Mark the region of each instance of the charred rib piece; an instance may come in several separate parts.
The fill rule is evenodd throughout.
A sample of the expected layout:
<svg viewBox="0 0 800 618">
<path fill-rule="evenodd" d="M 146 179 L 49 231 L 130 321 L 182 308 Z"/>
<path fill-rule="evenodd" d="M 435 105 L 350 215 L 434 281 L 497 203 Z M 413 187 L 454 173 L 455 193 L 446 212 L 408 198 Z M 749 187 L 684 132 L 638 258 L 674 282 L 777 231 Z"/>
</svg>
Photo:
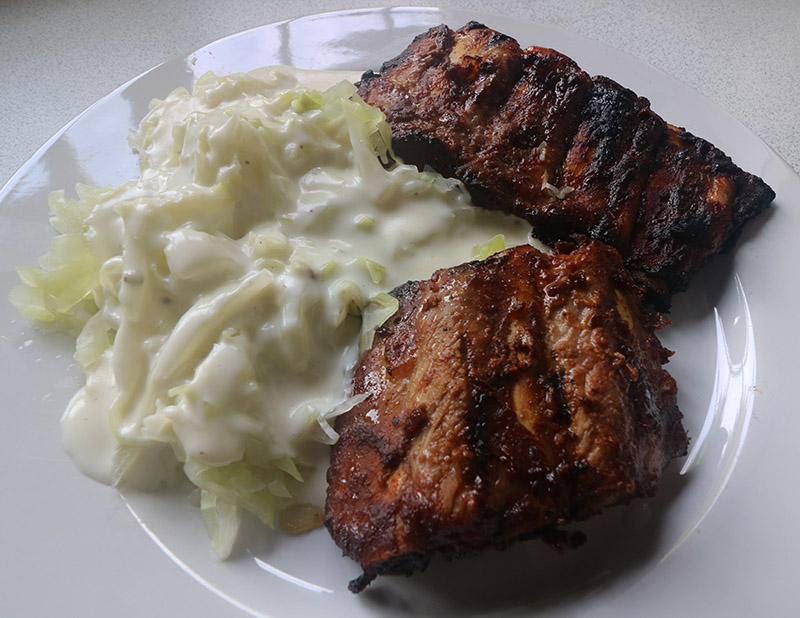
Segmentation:
<svg viewBox="0 0 800 618">
<path fill-rule="evenodd" d="M 708 142 L 669 124 L 650 110 L 649 102 L 607 78 L 588 76 L 571 59 L 555 51 L 539 47 L 521 48 L 515 40 L 474 22 L 455 32 L 441 25 L 418 37 L 400 56 L 384 64 L 379 74 L 368 72 L 363 77 L 358 90 L 366 102 L 383 110 L 392 128 L 395 153 L 410 164 L 429 165 L 444 175 L 456 176 L 466 184 L 476 205 L 511 212 L 528 219 L 544 240 L 566 239 L 580 233 L 610 244 L 622 253 L 630 270 L 646 282 L 662 305 L 668 305 L 670 295 L 686 288 L 692 275 L 715 253 L 733 244 L 743 225 L 767 207 L 775 194 L 762 180 L 742 171 L 723 153 Z"/>
<path fill-rule="evenodd" d="M 408 574 L 425 568 L 434 554 L 457 557 L 553 531 L 559 525 L 589 517 L 607 507 L 652 494 L 669 459 L 685 453 L 687 440 L 676 401 L 676 383 L 662 367 L 669 354 L 653 335 L 659 317 L 641 310 L 639 288 L 634 287 L 617 251 L 594 241 L 571 252 L 549 256 L 529 246 L 510 249 L 486 260 L 437 271 L 431 280 L 408 283 L 392 292 L 400 300 L 399 310 L 379 331 L 356 372 L 354 391 L 370 396 L 336 422 L 340 438 L 332 452 L 325 524 L 343 552 L 361 565 L 365 574 L 350 585 L 357 592 L 379 574 Z"/>
</svg>

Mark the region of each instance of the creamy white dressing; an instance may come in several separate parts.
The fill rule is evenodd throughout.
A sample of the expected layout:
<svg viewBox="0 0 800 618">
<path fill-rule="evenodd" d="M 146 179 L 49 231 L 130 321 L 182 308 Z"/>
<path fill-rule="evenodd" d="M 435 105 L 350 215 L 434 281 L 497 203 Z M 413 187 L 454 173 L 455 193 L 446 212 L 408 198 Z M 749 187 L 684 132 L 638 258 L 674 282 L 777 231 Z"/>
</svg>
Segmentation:
<svg viewBox="0 0 800 618">
<path fill-rule="evenodd" d="M 351 101 L 354 75 L 270 68 L 223 78 L 203 77 L 192 93 L 180 89 L 154 104 L 130 142 L 140 157 L 141 177 L 101 196 L 87 220 L 89 242 L 100 271 L 93 292 L 99 311 L 87 327 L 85 341 L 113 333 L 111 347 L 86 364 L 87 384 L 74 398 L 62 421 L 65 446 L 81 470 L 99 481 L 156 487 L 173 481 L 182 465 L 193 482 L 220 499 L 236 503 L 243 496 L 210 480 L 244 462 L 254 470 L 280 468 L 291 457 L 307 480 L 299 497 L 322 506 L 324 499 L 324 444 L 333 442 L 332 418 L 349 407 L 349 378 L 358 354 L 360 317 L 380 295 L 409 280 L 429 278 L 435 269 L 470 261 L 474 247 L 502 234 L 507 247 L 528 242 L 529 226 L 516 218 L 474 208 L 461 184 L 401 164 L 385 170 L 377 154 L 389 137 L 388 127 L 361 103 Z M 330 88 L 326 95 L 304 94 L 306 88 Z M 245 469 L 233 485 L 250 477 Z"/>
<path fill-rule="evenodd" d="M 89 477 L 106 484 L 111 484 L 113 480 L 112 476 L 111 463 L 118 444 L 108 427 L 108 415 L 98 411 L 110 409 L 116 396 L 116 391 L 113 372 L 111 368 L 110 353 L 105 353 L 87 376 L 86 384 L 71 400 L 61 420 L 63 441 L 66 449 L 78 468 Z"/>
</svg>

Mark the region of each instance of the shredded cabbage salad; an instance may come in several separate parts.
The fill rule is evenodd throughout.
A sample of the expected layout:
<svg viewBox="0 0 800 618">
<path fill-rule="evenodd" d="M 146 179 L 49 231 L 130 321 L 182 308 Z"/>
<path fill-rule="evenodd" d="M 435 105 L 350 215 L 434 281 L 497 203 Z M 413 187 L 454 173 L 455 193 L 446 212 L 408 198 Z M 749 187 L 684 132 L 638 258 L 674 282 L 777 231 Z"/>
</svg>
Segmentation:
<svg viewBox="0 0 800 618">
<path fill-rule="evenodd" d="M 426 278 L 436 268 L 482 257 L 527 240 L 528 227 L 514 218 L 473 209 L 461 184 L 398 162 L 389 166 L 391 132 L 380 111 L 365 105 L 350 82 L 339 81 L 323 91 L 303 87 L 304 72 L 274 67 L 249 74 L 202 77 L 191 92 L 181 88 L 157 101 L 129 140 L 140 161 L 140 177 L 115 188 L 78 185 L 76 200 L 59 191 L 50 195 L 51 222 L 57 234 L 38 268 L 18 267 L 20 282 L 10 299 L 23 314 L 76 335 L 76 358 L 87 374 L 87 384 L 72 400 L 63 420 L 66 446 L 84 472 L 110 484 L 157 488 L 187 478 L 198 488 L 201 513 L 218 556 L 230 554 L 244 510 L 268 525 L 299 532 L 321 522 L 321 500 L 305 481 L 324 465 L 325 449 L 337 439 L 332 421 L 366 396 L 349 397 L 349 376 L 360 352 L 369 347 L 375 330 L 397 310 L 397 301 L 386 292 L 410 278 Z M 108 441 L 102 450 L 76 426 L 75 417 L 96 416 Z"/>
</svg>

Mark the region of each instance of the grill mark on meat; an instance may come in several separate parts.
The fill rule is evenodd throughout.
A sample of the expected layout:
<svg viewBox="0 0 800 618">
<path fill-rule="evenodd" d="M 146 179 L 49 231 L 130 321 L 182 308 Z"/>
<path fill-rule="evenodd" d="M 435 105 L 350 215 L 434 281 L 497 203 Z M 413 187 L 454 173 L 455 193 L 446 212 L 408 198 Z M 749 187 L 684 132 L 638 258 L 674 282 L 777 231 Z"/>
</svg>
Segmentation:
<svg viewBox="0 0 800 618">
<path fill-rule="evenodd" d="M 538 47 L 521 48 L 515 40 L 472 21 L 459 31 L 440 26 L 417 38 L 402 54 L 382 67 L 380 73 L 366 72 L 358 87 L 363 100 L 382 109 L 392 127 L 394 152 L 405 161 L 462 179 L 478 206 L 510 212 L 530 220 L 541 239 L 551 242 L 586 235 L 614 246 L 623 256 L 629 269 L 649 286 L 650 301 L 667 308 L 671 295 L 686 288 L 693 274 L 713 255 L 732 246 L 744 225 L 770 205 L 775 193 L 760 179 L 743 171 L 711 143 L 669 124 L 651 110 L 649 101 L 605 77 L 589 77 L 574 61 L 554 50 Z"/>
<path fill-rule="evenodd" d="M 641 309 L 639 294 L 616 251 L 595 241 L 579 247 L 560 247 L 564 254 L 547 255 L 527 246 L 511 249 L 486 260 L 439 271 L 430 280 L 405 284 L 392 293 L 399 299 L 400 309 L 375 334 L 375 341 L 355 372 L 354 392 L 371 396 L 335 421 L 340 438 L 332 453 L 325 524 L 344 553 L 361 563 L 365 575 L 351 582 L 351 589 L 358 592 L 379 574 L 408 574 L 426 567 L 434 553 L 453 558 L 494 547 L 503 547 L 517 539 L 543 536 L 555 545 L 577 542 L 557 533 L 557 526 L 587 517 L 607 507 L 652 494 L 668 460 L 685 452 L 686 439 L 676 402 L 674 381 L 661 367 L 668 356 L 652 333 L 660 322 Z"/>
</svg>

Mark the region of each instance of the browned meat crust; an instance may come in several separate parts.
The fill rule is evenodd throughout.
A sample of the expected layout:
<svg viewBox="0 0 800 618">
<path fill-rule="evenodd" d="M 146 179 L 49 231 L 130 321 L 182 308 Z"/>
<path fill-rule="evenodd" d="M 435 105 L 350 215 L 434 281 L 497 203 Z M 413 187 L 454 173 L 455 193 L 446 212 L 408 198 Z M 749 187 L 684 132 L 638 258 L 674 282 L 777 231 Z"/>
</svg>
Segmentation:
<svg viewBox="0 0 800 618">
<path fill-rule="evenodd" d="M 457 557 L 550 531 L 560 524 L 583 519 L 607 507 L 652 494 L 669 459 L 684 454 L 687 442 L 676 400 L 676 384 L 662 366 L 669 355 L 653 334 L 659 317 L 641 310 L 639 289 L 634 287 L 617 251 L 594 241 L 571 252 L 550 256 L 528 246 L 511 249 L 485 260 L 437 271 L 431 280 L 407 283 L 392 292 L 400 301 L 399 311 L 376 332 L 375 341 L 357 369 L 353 391 L 370 396 L 336 422 L 340 438 L 332 451 L 325 524 L 342 551 L 361 565 L 365 575 L 351 583 L 351 590 L 360 591 L 378 574 L 407 574 L 425 568 L 434 553 Z"/>
<path fill-rule="evenodd" d="M 507 211 L 529 219 L 544 240 L 563 239 L 580 233 L 613 245 L 622 253 L 629 268 L 646 282 L 664 306 L 672 293 L 685 289 L 692 275 L 715 253 L 734 242 L 743 225 L 769 206 L 775 194 L 761 179 L 744 172 L 711 143 L 667 123 L 651 110 L 647 101 L 608 78 L 588 76 L 570 58 L 550 49 L 535 47 L 521 49 L 515 40 L 474 22 L 455 32 L 441 25 L 416 38 L 402 54 L 383 65 L 379 74 L 365 73 L 358 89 L 365 101 L 383 110 L 392 128 L 395 153 L 407 162 L 431 166 L 442 174 L 461 178 L 479 206 Z"/>
</svg>

